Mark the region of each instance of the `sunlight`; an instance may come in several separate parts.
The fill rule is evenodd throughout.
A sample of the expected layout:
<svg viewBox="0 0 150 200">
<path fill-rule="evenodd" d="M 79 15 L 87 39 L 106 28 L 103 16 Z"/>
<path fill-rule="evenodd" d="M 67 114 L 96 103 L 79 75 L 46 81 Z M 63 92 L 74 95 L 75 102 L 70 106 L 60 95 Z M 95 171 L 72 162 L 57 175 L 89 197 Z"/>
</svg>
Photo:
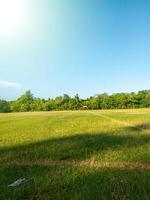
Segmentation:
<svg viewBox="0 0 150 200">
<path fill-rule="evenodd" d="M 16 33 L 20 30 L 22 25 L 24 25 L 26 16 L 25 9 L 24 0 L 0 0 L 0 35 L 4 35 L 4 36 Z"/>
</svg>

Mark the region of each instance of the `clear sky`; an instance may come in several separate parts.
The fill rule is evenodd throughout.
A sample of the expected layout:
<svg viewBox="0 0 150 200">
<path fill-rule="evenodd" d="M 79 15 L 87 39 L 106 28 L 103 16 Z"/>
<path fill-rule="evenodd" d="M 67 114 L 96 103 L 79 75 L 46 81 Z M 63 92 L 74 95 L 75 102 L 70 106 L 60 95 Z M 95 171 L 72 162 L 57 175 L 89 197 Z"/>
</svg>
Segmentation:
<svg viewBox="0 0 150 200">
<path fill-rule="evenodd" d="M 111 93 L 136 91 L 150 88 L 150 0 L 13 0 L 0 0 L 0 93 L 0 97 L 8 99 L 15 99 L 25 91 L 30 89 L 35 96 L 47 98 L 67 93 L 71 95 L 78 93 L 81 97 L 85 97 L 99 93 L 106 92 Z"/>
</svg>

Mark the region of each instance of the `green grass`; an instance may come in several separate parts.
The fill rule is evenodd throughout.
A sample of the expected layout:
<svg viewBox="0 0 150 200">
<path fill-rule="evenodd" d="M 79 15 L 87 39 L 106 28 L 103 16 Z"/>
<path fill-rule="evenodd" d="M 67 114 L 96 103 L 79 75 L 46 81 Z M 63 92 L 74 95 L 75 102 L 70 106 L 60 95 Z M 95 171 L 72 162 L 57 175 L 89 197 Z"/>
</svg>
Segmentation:
<svg viewBox="0 0 150 200">
<path fill-rule="evenodd" d="M 120 110 L 98 111 L 74 111 L 52 112 L 17 113 L 5 114 L 0 114 L 0 200 L 28 200 L 26 199 L 34 200 L 39 199 L 43 200 L 52 199 L 86 199 L 93 200 L 97 199 L 104 200 L 123 200 L 127 199 L 136 200 L 150 200 L 150 109 L 137 109 L 135 110 Z M 31 178 L 32 180 L 30 183 L 11 189 L 6 186 L 20 177 Z"/>
</svg>

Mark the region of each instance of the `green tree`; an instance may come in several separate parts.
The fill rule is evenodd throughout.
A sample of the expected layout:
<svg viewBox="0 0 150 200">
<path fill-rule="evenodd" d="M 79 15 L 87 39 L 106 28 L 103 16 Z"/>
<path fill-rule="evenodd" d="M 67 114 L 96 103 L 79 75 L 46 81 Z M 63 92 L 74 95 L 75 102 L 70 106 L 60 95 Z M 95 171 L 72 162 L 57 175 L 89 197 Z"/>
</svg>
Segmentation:
<svg viewBox="0 0 150 200">
<path fill-rule="evenodd" d="M 100 102 L 98 97 L 91 97 L 84 102 L 85 107 L 86 105 L 88 109 L 94 109 L 92 110 L 96 109 L 99 109 L 100 107 Z"/>
<path fill-rule="evenodd" d="M 75 98 L 76 106 L 75 104 L 75 109 L 77 109 L 77 110 L 81 108 L 82 106 L 80 98 L 78 94 L 76 94 L 74 98 Z"/>
<path fill-rule="evenodd" d="M 31 107 L 32 107 L 31 105 L 33 104 L 34 98 L 31 92 L 32 91 L 26 91 L 25 94 L 24 94 L 16 100 L 17 101 L 12 102 L 11 107 L 12 111 L 19 112 L 23 112 L 32 110 Z"/>
<path fill-rule="evenodd" d="M 10 112 L 11 111 L 10 106 L 8 102 L 4 100 L 0 100 L 0 112 L 3 113 Z"/>
</svg>

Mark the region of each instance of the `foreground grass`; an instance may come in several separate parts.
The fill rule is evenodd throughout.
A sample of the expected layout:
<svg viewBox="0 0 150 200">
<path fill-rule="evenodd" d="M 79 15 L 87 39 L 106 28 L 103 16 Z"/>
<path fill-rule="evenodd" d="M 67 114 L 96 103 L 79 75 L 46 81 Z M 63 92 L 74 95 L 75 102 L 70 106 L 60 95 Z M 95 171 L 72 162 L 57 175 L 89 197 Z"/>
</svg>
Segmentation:
<svg viewBox="0 0 150 200">
<path fill-rule="evenodd" d="M 145 170 L 132 170 L 106 169 L 90 169 L 86 168 L 69 166 L 61 165 L 62 166 L 52 167 L 18 167 L 14 166 L 1 168 L 0 172 L 2 176 L 0 180 L 1 187 L 1 199 L 14 199 L 18 200 L 23 199 L 38 199 L 42 200 L 53 199 L 88 199 L 90 200 L 101 199 L 105 200 L 110 199 L 134 199 L 138 200 L 149 199 L 149 193 L 150 175 L 149 171 Z M 7 185 L 10 181 L 16 180 L 19 176 L 23 177 L 32 178 L 32 181 L 26 185 L 13 189 L 8 189 Z"/>
<path fill-rule="evenodd" d="M 128 199 L 145 200 L 150 199 L 150 114 L 150 109 L 143 109 L 139 110 L 94 111 L 55 112 L 29 113 L 5 114 L 0 114 L 0 149 L 1 153 L 0 158 L 0 199 L 93 199 L 110 199 L 119 200 Z M 13 181 L 21 177 L 32 178 L 32 181 L 26 185 L 13 189 L 8 189 L 7 185 Z"/>
</svg>

